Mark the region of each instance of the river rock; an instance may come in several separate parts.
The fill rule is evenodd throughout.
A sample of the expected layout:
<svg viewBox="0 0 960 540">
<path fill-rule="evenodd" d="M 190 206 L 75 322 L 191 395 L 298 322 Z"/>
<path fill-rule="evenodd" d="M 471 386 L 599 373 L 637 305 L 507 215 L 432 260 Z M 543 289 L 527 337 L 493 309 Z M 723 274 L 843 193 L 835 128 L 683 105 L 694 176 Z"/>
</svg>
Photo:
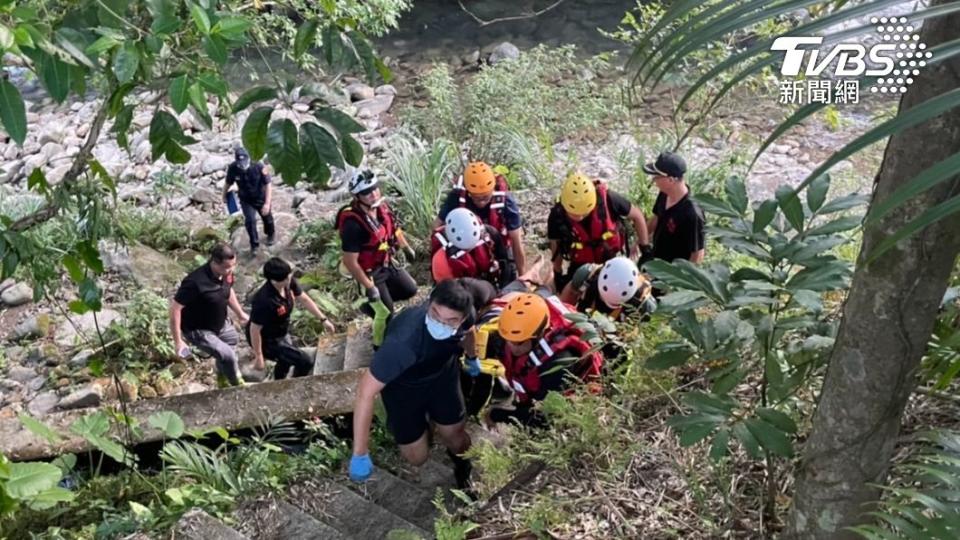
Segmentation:
<svg viewBox="0 0 960 540">
<path fill-rule="evenodd" d="M 202 165 L 202 169 L 203 174 L 211 174 L 220 171 L 225 171 L 229 165 L 233 162 L 233 157 L 226 155 L 210 155 L 203 160 Z"/>
<path fill-rule="evenodd" d="M 273 212 L 276 228 L 275 242 L 273 246 L 266 246 L 265 241 L 265 237 L 261 228 L 260 233 L 260 250 L 272 254 L 279 253 L 285 250 L 291 246 L 293 238 L 299 227 L 300 221 L 295 215 L 284 212 Z M 238 227 L 231 235 L 231 243 L 237 251 L 245 251 L 249 250 L 249 240 L 244 227 Z M 257 227 L 262 227 L 258 220 Z"/>
<path fill-rule="evenodd" d="M 462 56 L 461 59 L 462 64 L 468 66 L 478 66 L 481 54 L 479 48 L 473 51 Z"/>
<path fill-rule="evenodd" d="M 16 283 L 12 278 L 7 278 L 2 281 L 0 281 L 0 293 L 1 293 L 6 290 L 12 286 Z"/>
<path fill-rule="evenodd" d="M 354 105 L 357 109 L 357 116 L 360 118 L 371 118 L 379 115 L 389 110 L 392 105 L 394 99 L 393 95 L 385 94 L 387 95 L 381 95 L 368 99 L 354 103 Z"/>
<path fill-rule="evenodd" d="M 58 325 L 54 335 L 55 342 L 62 348 L 72 347 L 80 341 L 93 341 L 96 337 L 96 328 L 93 311 L 74 318 L 70 321 L 63 321 Z M 106 329 L 112 322 L 122 320 L 121 313 L 108 308 L 103 308 L 97 315 L 97 322 L 101 330 Z"/>
<path fill-rule="evenodd" d="M 378 86 L 375 90 L 375 95 L 397 95 L 397 89 L 393 85 L 389 84 Z"/>
<path fill-rule="evenodd" d="M 12 160 L 17 158 L 20 154 L 20 149 L 18 145 L 12 143 L 7 145 L 6 149 L 4 150 L 3 157 L 6 160 Z"/>
<path fill-rule="evenodd" d="M 346 87 L 346 90 L 349 94 L 352 101 L 357 102 L 372 99 L 375 95 L 375 89 L 366 84 L 360 82 L 351 84 Z"/>
<path fill-rule="evenodd" d="M 221 194 L 209 188 L 203 187 L 197 187 L 190 195 L 190 199 L 195 202 L 201 204 L 217 204 L 222 201 Z"/>
<path fill-rule="evenodd" d="M 89 363 L 90 359 L 95 353 L 93 350 L 88 349 L 84 349 L 79 352 L 72 357 L 69 361 L 69 366 L 76 368 L 80 368 L 84 367 Z"/>
<path fill-rule="evenodd" d="M 43 131 L 38 139 L 38 141 L 41 146 L 49 142 L 60 143 L 64 140 L 66 133 L 62 127 L 55 125 Z"/>
<path fill-rule="evenodd" d="M 20 383 L 26 383 L 38 375 L 35 369 L 24 366 L 11 366 L 6 374 L 7 378 Z"/>
<path fill-rule="evenodd" d="M 37 395 L 28 405 L 27 410 L 32 416 L 37 417 L 44 416 L 57 407 L 60 400 L 56 392 L 52 391 L 48 391 Z"/>
<path fill-rule="evenodd" d="M 12 160 L 0 166 L 0 183 L 11 183 L 16 181 L 22 173 L 23 167 L 23 160 Z"/>
<path fill-rule="evenodd" d="M 56 185 L 60 183 L 63 179 L 72 166 L 72 163 L 66 163 L 55 167 L 46 174 L 47 179 L 49 184 Z"/>
<path fill-rule="evenodd" d="M 520 54 L 520 50 L 514 45 L 508 42 L 503 42 L 495 47 L 488 58 L 488 62 L 491 66 L 505 60 L 514 60 L 519 58 Z"/>
<path fill-rule="evenodd" d="M 11 307 L 22 305 L 32 301 L 34 292 L 30 286 L 25 283 L 17 283 L 0 293 L 0 300 L 4 304 Z"/>
<path fill-rule="evenodd" d="M 99 385 L 91 383 L 80 389 L 72 393 L 59 402 L 58 409 L 66 410 L 90 407 L 94 407 L 100 404 L 102 397 L 102 390 Z"/>
<path fill-rule="evenodd" d="M 46 313 L 40 313 L 26 319 L 15 327 L 11 336 L 12 339 L 17 340 L 45 337 L 49 334 L 50 322 L 50 316 Z"/>
<path fill-rule="evenodd" d="M 132 280 L 144 287 L 156 290 L 168 291 L 178 283 L 186 274 L 185 269 L 174 259 L 152 248 L 138 244 L 134 244 L 127 247 L 117 245 L 103 240 L 99 247 L 106 268 L 126 279 Z"/>
<path fill-rule="evenodd" d="M 65 152 L 64 148 L 61 144 L 54 142 L 46 142 L 41 148 L 40 153 L 44 155 L 50 162 Z"/>
</svg>

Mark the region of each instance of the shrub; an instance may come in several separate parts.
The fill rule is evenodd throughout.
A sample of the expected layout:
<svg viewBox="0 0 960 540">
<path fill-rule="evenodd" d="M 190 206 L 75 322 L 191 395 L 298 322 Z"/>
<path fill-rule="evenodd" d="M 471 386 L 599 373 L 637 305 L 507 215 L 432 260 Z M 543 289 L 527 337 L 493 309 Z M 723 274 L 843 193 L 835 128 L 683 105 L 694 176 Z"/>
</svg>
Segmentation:
<svg viewBox="0 0 960 540">
<path fill-rule="evenodd" d="M 540 172 L 544 169 L 536 163 L 542 156 L 542 151 L 530 152 L 531 145 L 541 148 L 548 147 L 558 140 L 588 136 L 597 133 L 607 121 L 624 117 L 625 110 L 620 103 L 618 86 L 611 84 L 603 84 L 593 74 L 608 67 L 607 61 L 601 56 L 579 61 L 572 46 L 553 49 L 541 46 L 523 53 L 518 60 L 502 62 L 484 69 L 465 85 L 458 87 L 447 66 L 436 66 L 419 81 L 428 98 L 427 107 L 403 111 L 404 118 L 429 139 L 467 140 L 469 144 L 471 159 L 481 159 L 527 172 L 543 182 Z"/>
</svg>

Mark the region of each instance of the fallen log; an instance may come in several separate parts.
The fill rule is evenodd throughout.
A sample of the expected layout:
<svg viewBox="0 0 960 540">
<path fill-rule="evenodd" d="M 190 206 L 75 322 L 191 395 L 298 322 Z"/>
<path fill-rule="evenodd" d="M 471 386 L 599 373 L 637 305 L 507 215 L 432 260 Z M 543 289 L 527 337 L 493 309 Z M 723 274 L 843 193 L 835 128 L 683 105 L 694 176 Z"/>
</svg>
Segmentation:
<svg viewBox="0 0 960 540">
<path fill-rule="evenodd" d="M 135 434 L 134 444 L 159 440 L 163 437 L 162 432 L 150 426 L 147 420 L 154 413 L 168 410 L 177 414 L 183 419 L 187 431 L 216 427 L 220 427 L 230 430 L 257 426 L 268 415 L 292 421 L 318 416 L 327 416 L 352 412 L 356 384 L 365 369 L 356 369 L 262 383 L 211 391 L 179 395 L 134 402 L 128 405 L 128 414 L 139 422 L 140 433 Z M 13 461 L 44 459 L 66 453 L 84 452 L 93 448 L 88 442 L 70 431 L 70 427 L 78 418 L 94 412 L 93 408 L 51 414 L 38 419 L 63 438 L 60 442 L 53 444 L 27 430 L 17 418 L 0 420 L 0 451 Z"/>
</svg>

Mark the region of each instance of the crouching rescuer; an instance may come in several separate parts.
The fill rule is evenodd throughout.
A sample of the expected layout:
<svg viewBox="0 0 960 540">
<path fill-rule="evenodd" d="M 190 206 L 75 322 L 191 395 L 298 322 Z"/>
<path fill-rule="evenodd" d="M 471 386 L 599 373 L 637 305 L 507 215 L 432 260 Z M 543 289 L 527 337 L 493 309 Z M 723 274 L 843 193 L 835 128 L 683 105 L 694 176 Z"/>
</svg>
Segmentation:
<svg viewBox="0 0 960 540">
<path fill-rule="evenodd" d="M 353 453 L 349 467 L 350 478 L 359 482 L 367 480 L 374 470 L 369 455 L 369 439 L 376 395 L 380 393 L 387 415 L 387 427 L 393 435 L 405 460 L 417 467 L 427 461 L 429 454 L 429 431 L 431 422 L 436 428 L 436 432 L 454 462 L 457 484 L 461 489 L 469 487 L 470 462 L 458 456 L 468 450 L 471 441 L 465 430 L 465 411 L 459 376 L 463 337 L 473 327 L 475 316 L 475 295 L 461 280 L 449 279 L 441 282 L 433 289 L 427 302 L 404 310 L 391 320 L 382 345 L 375 353 L 369 370 L 362 377 L 358 385 L 353 420 Z"/>
</svg>

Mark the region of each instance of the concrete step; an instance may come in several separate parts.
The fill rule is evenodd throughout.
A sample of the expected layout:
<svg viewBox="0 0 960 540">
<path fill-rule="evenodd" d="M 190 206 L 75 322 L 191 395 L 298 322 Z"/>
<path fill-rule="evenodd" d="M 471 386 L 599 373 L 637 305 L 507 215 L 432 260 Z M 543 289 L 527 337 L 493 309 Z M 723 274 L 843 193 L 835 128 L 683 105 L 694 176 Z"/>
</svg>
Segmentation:
<svg viewBox="0 0 960 540">
<path fill-rule="evenodd" d="M 342 334 L 332 335 L 323 334 L 319 337 L 316 349 L 315 361 L 313 374 L 318 374 L 331 372 L 335 372 L 343 370 L 345 357 L 346 339 Z"/>
<path fill-rule="evenodd" d="M 242 504 L 235 513 L 238 521 L 243 524 L 242 530 L 255 540 L 351 540 L 351 537 L 303 512 L 289 503 L 270 497 L 249 501 Z"/>
<path fill-rule="evenodd" d="M 377 469 L 370 480 L 361 484 L 352 483 L 349 487 L 379 505 L 410 522 L 426 530 L 432 530 L 438 513 L 433 501 L 435 491 L 412 484 L 382 469 Z"/>
<path fill-rule="evenodd" d="M 179 539 L 188 540 L 250 540 L 249 538 L 200 509 L 191 509 L 180 518 L 174 528 L 174 536 Z"/>
<path fill-rule="evenodd" d="M 344 534 L 357 539 L 370 540 L 386 539 L 390 533 L 405 532 L 425 539 L 432 538 L 432 534 L 371 501 L 347 487 L 328 480 L 312 479 L 290 487 L 288 491 L 289 500 L 294 506 L 331 526 Z"/>
</svg>

